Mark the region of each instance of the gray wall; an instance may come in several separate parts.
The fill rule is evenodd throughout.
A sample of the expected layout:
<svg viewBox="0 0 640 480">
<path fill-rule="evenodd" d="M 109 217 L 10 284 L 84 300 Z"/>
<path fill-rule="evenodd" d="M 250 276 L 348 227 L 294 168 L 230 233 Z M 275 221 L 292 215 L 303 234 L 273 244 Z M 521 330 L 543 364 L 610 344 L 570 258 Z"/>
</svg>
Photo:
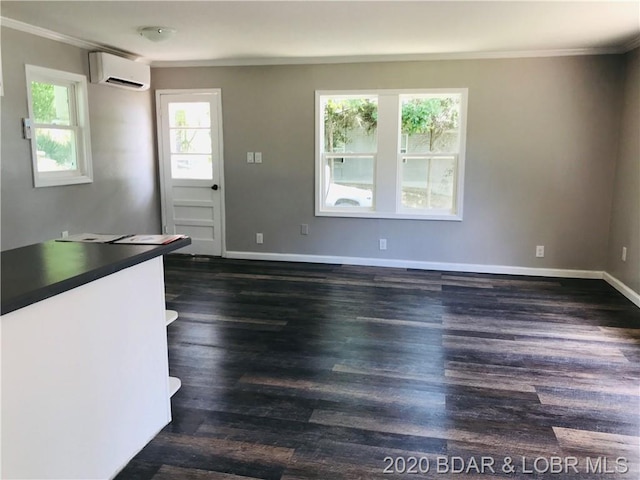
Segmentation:
<svg viewBox="0 0 640 480">
<path fill-rule="evenodd" d="M 623 57 L 607 56 L 550 58 L 255 67 L 162 68 L 152 69 L 153 89 L 222 87 L 225 157 L 227 250 L 349 256 L 445 262 L 599 270 L 606 266 L 615 163 L 613 155 L 617 150 Z M 404 88 L 469 87 L 469 96 L 464 218 L 462 222 L 361 219 L 314 217 L 314 91 L 318 89 Z M 246 151 L 263 151 L 263 165 L 246 164 Z M 535 259 L 535 245 L 546 245 L 546 258 Z M 377 250 L 380 237 L 389 239 L 387 252 Z M 310 236 L 299 235 L 300 223 L 310 224 Z M 264 245 L 255 245 L 255 232 L 264 232 Z"/>
<path fill-rule="evenodd" d="M 625 54 L 624 104 L 622 111 L 620 127 L 620 138 L 614 184 L 607 272 L 620 280 L 636 292 L 640 293 L 640 48 Z M 627 247 L 627 261 L 622 263 L 621 254 L 623 245 Z"/>
<path fill-rule="evenodd" d="M 72 233 L 95 232 L 133 233 L 138 232 L 160 232 L 159 200 L 153 122 L 152 95 L 150 91 L 138 92 L 91 84 L 88 91 L 94 178 L 93 184 L 39 188 L 33 188 L 32 172 L 29 141 L 22 138 L 21 118 L 28 116 L 25 71 L 25 63 L 88 75 L 88 51 L 7 28 L 1 28 L 2 57 L 5 95 L 2 100 L 1 139 L 1 204 L 2 211 L 1 246 L 3 250 L 59 237 L 64 229 Z"/>
<path fill-rule="evenodd" d="M 154 68 L 152 89 L 222 87 L 225 151 L 227 250 L 401 259 L 423 261 L 606 270 L 638 292 L 640 252 L 639 54 L 637 50 L 624 56 L 612 56 L 259 67 Z M 469 87 L 469 106 L 464 222 L 418 221 L 314 217 L 314 91 L 320 89 L 397 88 L 426 88 L 431 87 Z M 61 231 L 156 232 L 161 227 L 151 92 L 135 92 L 89 84 L 89 97 L 94 169 L 94 184 L 33 189 L 29 143 L 22 139 L 20 119 L 27 115 L 24 64 L 28 63 L 88 75 L 87 51 L 2 27 L 2 55 L 5 95 L 2 101 L 1 161 L 2 250 L 57 237 Z M 246 164 L 246 151 L 263 151 L 263 165 Z M 546 258 L 536 260 L 533 249 L 538 244 L 546 245 Z M 388 251 L 377 250 L 377 238 L 388 238 Z M 310 224 L 310 236 L 299 235 L 300 223 Z M 265 245 L 255 245 L 255 232 L 264 232 Z M 628 262 L 620 262 L 621 246 L 628 247 Z"/>
</svg>

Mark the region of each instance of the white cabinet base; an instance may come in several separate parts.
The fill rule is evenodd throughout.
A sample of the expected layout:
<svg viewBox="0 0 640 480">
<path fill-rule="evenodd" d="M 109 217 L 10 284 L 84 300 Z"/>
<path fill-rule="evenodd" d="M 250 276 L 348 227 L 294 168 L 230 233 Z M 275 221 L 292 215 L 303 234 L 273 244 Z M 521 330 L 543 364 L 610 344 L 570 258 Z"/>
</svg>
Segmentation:
<svg viewBox="0 0 640 480">
<path fill-rule="evenodd" d="M 171 420 L 169 393 L 166 326 L 160 319 L 165 318 L 164 286 L 162 257 L 157 257 L 2 316 L 1 356 L 2 400 L 1 478 L 76 479 L 104 479 L 112 477 Z"/>
</svg>

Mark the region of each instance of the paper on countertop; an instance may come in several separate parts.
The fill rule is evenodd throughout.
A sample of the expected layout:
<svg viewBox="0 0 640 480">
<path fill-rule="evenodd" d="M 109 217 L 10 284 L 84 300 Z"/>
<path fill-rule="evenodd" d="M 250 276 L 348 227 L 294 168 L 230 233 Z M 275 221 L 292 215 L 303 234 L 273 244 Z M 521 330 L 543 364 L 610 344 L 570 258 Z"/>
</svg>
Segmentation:
<svg viewBox="0 0 640 480">
<path fill-rule="evenodd" d="M 187 237 L 184 235 L 179 234 L 167 235 L 154 235 L 151 234 L 147 235 L 133 235 L 122 238 L 112 243 L 119 244 L 162 245 L 167 244 L 172 242 Z"/>
<path fill-rule="evenodd" d="M 128 236 L 123 234 L 103 234 L 83 233 L 81 234 L 77 234 L 71 235 L 57 239 L 55 241 L 66 242 L 75 242 L 98 243 L 108 243 L 116 241 Z"/>
</svg>

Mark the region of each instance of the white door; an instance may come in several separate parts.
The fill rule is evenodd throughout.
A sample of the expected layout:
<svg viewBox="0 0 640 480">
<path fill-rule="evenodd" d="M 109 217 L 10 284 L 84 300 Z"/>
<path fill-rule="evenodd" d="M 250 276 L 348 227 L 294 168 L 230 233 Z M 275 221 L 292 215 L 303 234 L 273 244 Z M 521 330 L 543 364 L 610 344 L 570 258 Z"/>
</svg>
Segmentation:
<svg viewBox="0 0 640 480">
<path fill-rule="evenodd" d="M 162 218 L 164 232 L 184 234 L 191 237 L 193 244 L 178 251 L 186 253 L 221 256 L 223 251 L 223 184 L 221 90 L 217 89 L 201 90 L 157 90 L 156 95 L 162 200 Z"/>
</svg>

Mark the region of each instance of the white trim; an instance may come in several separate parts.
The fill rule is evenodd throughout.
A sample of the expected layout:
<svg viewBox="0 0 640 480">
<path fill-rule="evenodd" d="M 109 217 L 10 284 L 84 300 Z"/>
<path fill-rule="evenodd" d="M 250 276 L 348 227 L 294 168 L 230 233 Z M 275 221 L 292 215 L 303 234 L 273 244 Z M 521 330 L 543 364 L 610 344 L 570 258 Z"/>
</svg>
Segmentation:
<svg viewBox="0 0 640 480">
<path fill-rule="evenodd" d="M 28 113 L 32 128 L 32 134 L 30 140 L 31 148 L 33 182 L 35 188 L 93 183 L 92 157 L 87 80 L 86 76 L 79 74 L 26 64 L 25 71 Z M 60 126 L 59 129 L 73 131 L 74 135 L 77 165 L 75 170 L 53 171 L 39 171 L 37 149 L 36 128 L 55 128 L 46 124 L 37 124 L 33 110 L 33 102 L 31 84 L 33 80 L 67 87 L 69 95 L 70 126 Z"/>
<path fill-rule="evenodd" d="M 640 293 L 638 293 L 633 290 L 617 278 L 606 272 L 603 273 L 603 279 L 633 303 L 640 308 Z"/>
<path fill-rule="evenodd" d="M 3 81 L 2 64 L 1 58 L 0 59 L 0 97 L 4 96 L 4 85 Z M 0 56 L 1 56 L 1 52 L 0 51 Z M 0 49 L 1 51 L 1 47 Z"/>
<path fill-rule="evenodd" d="M 218 142 L 218 153 L 219 157 L 218 168 L 219 177 L 217 182 L 220 189 L 220 233 L 219 231 L 221 249 L 220 253 L 221 257 L 226 257 L 226 201 L 224 167 L 223 121 L 222 106 L 222 88 L 195 88 L 193 89 L 159 89 L 155 90 L 156 108 L 156 124 L 158 147 L 160 193 L 161 205 L 161 217 L 163 233 L 167 233 L 166 228 L 168 223 L 167 212 L 168 206 L 175 203 L 173 199 L 167 199 L 168 194 L 167 179 L 166 175 L 171 175 L 166 170 L 163 158 L 164 144 L 162 118 L 162 100 L 164 96 L 179 95 L 185 95 L 193 97 L 199 95 L 211 96 L 215 97 L 217 104 L 217 116 L 215 120 L 219 135 Z M 214 179 L 200 182 L 205 186 L 216 180 L 214 171 Z M 178 187 L 181 180 L 177 180 L 178 185 L 171 184 Z M 193 201 L 188 203 L 193 206 Z"/>
<path fill-rule="evenodd" d="M 133 60 L 140 60 L 142 57 L 133 53 L 125 51 L 102 44 L 84 40 L 63 34 L 44 28 L 33 25 L 9 18 L 0 16 L 0 25 L 9 28 L 44 38 L 63 43 L 88 50 L 97 50 L 113 54 Z M 148 63 L 143 60 L 142 63 Z"/>
<path fill-rule="evenodd" d="M 448 221 L 461 221 L 463 208 L 468 88 L 452 88 L 325 90 L 315 90 L 315 216 L 326 217 L 377 218 Z M 401 118 L 401 106 L 403 97 L 449 97 L 460 96 L 459 121 L 459 143 L 457 151 L 429 154 L 399 154 L 399 137 Z M 372 152 L 354 153 L 326 153 L 324 145 L 324 108 L 325 99 L 350 98 L 377 100 L 378 122 L 376 150 Z M 455 170 L 456 174 L 451 211 L 428 209 L 413 211 L 402 206 L 400 195 L 402 190 L 401 157 L 412 156 L 455 156 Z M 344 157 L 374 157 L 374 183 L 372 191 L 372 207 L 337 207 L 325 204 L 325 197 L 329 191 L 325 160 L 338 155 Z"/>
<path fill-rule="evenodd" d="M 427 270 L 497 274 L 537 276 L 569 278 L 598 279 L 603 279 L 604 271 L 539 268 L 501 265 L 471 264 L 436 262 L 417 261 L 397 259 L 354 257 L 277 253 L 270 253 L 239 251 L 226 251 L 226 257 L 232 259 L 275 261 L 338 264 L 400 268 L 407 268 Z"/>
<path fill-rule="evenodd" d="M 602 279 L 608 283 L 634 304 L 640 308 L 640 293 L 636 292 L 619 280 L 607 272 L 594 270 L 556 269 L 501 265 L 473 264 L 417 261 L 398 259 L 393 259 L 315 255 L 280 253 L 271 253 L 240 251 L 228 251 L 222 256 L 232 259 L 272 261 L 311 263 L 336 264 L 401 268 L 406 268 L 452 272 L 517 275 L 563 278 L 594 279 Z"/>
<path fill-rule="evenodd" d="M 463 220 L 461 215 L 447 213 L 439 214 L 427 214 L 409 213 L 402 211 L 397 213 L 387 212 L 378 212 L 365 208 L 358 209 L 358 207 L 327 207 L 326 209 L 316 212 L 314 216 L 323 217 L 329 217 L 364 218 L 387 219 L 421 220 L 438 221 L 461 221 Z"/>
<path fill-rule="evenodd" d="M 636 48 L 640 47 L 640 36 L 638 36 L 622 46 L 621 51 L 622 49 L 621 53 L 626 53 Z"/>
<path fill-rule="evenodd" d="M 575 56 L 622 54 L 626 52 L 629 44 L 622 46 L 594 48 L 559 49 L 543 50 L 510 51 L 478 52 L 458 52 L 390 55 L 329 56 L 323 57 L 283 57 L 261 58 L 240 58 L 182 61 L 151 61 L 151 68 L 194 67 L 258 66 L 289 65 L 362 63 L 452 60 L 495 59 Z"/>
</svg>

